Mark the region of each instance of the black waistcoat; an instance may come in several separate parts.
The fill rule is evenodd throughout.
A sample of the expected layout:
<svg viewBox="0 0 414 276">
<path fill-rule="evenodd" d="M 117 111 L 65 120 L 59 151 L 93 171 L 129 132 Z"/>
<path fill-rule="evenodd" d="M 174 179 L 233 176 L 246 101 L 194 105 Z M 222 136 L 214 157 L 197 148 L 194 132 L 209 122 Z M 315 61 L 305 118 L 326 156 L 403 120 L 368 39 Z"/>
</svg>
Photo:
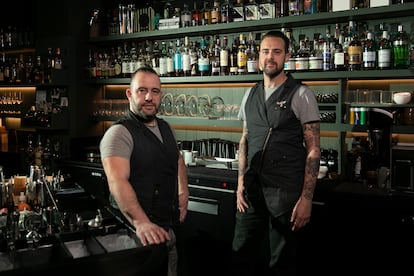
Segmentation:
<svg viewBox="0 0 414 276">
<path fill-rule="evenodd" d="M 275 217 L 290 210 L 296 202 L 301 192 L 303 184 L 306 153 L 303 142 L 303 130 L 300 121 L 295 115 L 291 107 L 292 99 L 295 93 L 297 93 L 300 83 L 288 75 L 288 78 L 265 102 L 263 82 L 260 82 L 253 87 L 245 106 L 247 126 L 248 130 L 247 140 L 248 146 L 248 161 L 250 174 L 253 172 L 258 178 L 264 194 L 268 208 Z M 246 185 L 252 185 L 251 180 L 247 179 Z"/>
<path fill-rule="evenodd" d="M 178 151 L 175 138 L 169 125 L 162 119 L 157 118 L 158 126 L 163 139 L 163 143 L 141 122 L 134 115 L 129 112 L 125 118 L 117 122 L 124 125 L 132 135 L 134 146 L 130 161 L 130 181 L 136 193 L 139 202 L 142 207 L 151 221 L 167 229 L 177 220 L 178 210 L 178 192 L 177 188 L 178 160 Z"/>
</svg>

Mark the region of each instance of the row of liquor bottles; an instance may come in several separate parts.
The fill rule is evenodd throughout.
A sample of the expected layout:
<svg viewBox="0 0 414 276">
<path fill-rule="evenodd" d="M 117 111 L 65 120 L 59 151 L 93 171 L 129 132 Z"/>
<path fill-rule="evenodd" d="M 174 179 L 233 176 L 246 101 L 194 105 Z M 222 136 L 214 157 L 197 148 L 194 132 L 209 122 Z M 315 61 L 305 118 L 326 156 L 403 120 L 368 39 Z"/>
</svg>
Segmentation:
<svg viewBox="0 0 414 276">
<path fill-rule="evenodd" d="M 41 55 L 23 54 L 7 54 L 3 52 L 0 57 L 0 84 L 16 84 L 20 83 L 29 84 L 37 84 L 52 83 L 52 70 L 59 70 L 63 68 L 63 63 L 61 51 L 61 48 L 51 49 L 53 48 L 48 48 L 46 54 Z"/>
<path fill-rule="evenodd" d="M 351 71 L 381 69 L 407 69 L 412 65 L 414 42 L 403 28 L 403 24 L 398 24 L 388 29 L 383 22 L 378 27 L 376 31 L 371 31 L 365 22 L 356 22 L 351 20 L 341 31 L 340 25 L 336 23 L 334 35 L 331 35 L 329 24 L 327 27 L 325 37 L 320 34 L 315 34 L 312 46 L 310 40 L 302 35 L 299 36 L 299 46 L 296 46 L 295 41 L 290 31 L 286 33 L 290 40 L 291 44 L 289 50 L 291 54 L 291 58 L 285 65 L 285 69 L 289 71 L 305 71 L 309 70 L 338 71 L 348 70 Z"/>
<path fill-rule="evenodd" d="M 289 16 L 295 16 L 305 14 L 314 14 L 322 12 L 329 12 L 333 11 L 333 1 L 341 2 L 339 0 L 203 0 L 203 1 L 184 2 L 180 7 L 173 1 L 167 1 L 161 6 L 154 3 L 152 7 L 148 2 L 146 8 L 140 8 L 134 4 L 120 5 L 107 11 L 107 16 L 108 34 L 121 34 L 146 31 L 152 31 L 161 29 L 162 20 L 177 19 L 173 28 L 196 26 L 224 23 L 248 21 Z M 352 0 L 350 4 L 350 9 L 370 8 L 370 0 Z M 393 0 L 391 4 L 401 4 L 405 2 L 401 0 Z M 96 19 L 96 13 L 94 13 L 92 21 Z"/>
<path fill-rule="evenodd" d="M 90 49 L 87 70 L 89 78 L 127 77 L 139 67 L 145 64 L 153 67 L 162 76 L 176 77 L 183 76 L 203 76 L 257 74 L 261 71 L 258 64 L 260 33 L 254 34 L 250 32 L 247 37 L 243 33 L 233 37 L 232 44 L 228 36 L 207 36 L 197 40 L 187 37 L 173 41 L 146 41 L 140 44 L 133 42 L 102 50 Z M 412 42 L 400 23 L 395 30 L 384 24 L 375 27 L 376 31 L 370 31 L 366 24 L 351 21 L 341 29 L 340 24 L 336 24 L 334 34 L 331 34 L 330 25 L 327 25 L 325 36 L 316 32 L 312 43 L 306 35 L 299 34 L 299 44 L 294 37 L 291 29 L 283 30 L 290 39 L 289 51 L 291 55 L 290 59 L 285 65 L 285 71 L 328 71 L 384 69 L 399 69 L 408 68 L 414 55 L 409 54 L 414 48 Z"/>
<path fill-rule="evenodd" d="M 244 33 L 235 38 L 231 46 L 227 36 L 202 37 L 199 41 L 192 40 L 188 37 L 174 41 L 156 41 L 153 43 L 147 41 L 140 47 L 133 41 L 130 45 L 126 42 L 121 46 L 111 48 L 112 53 L 90 50 L 88 66 L 87 70 L 90 78 L 127 77 L 139 67 L 143 65 L 147 65 L 151 66 L 162 76 L 176 77 L 187 76 L 231 75 L 252 73 L 259 74 L 258 63 L 258 44 L 253 37 L 253 33 L 249 33 L 248 40 Z"/>
<path fill-rule="evenodd" d="M 6 27 L 0 27 L 0 50 L 12 50 L 26 48 L 33 48 L 35 45 L 35 34 L 33 30 L 29 27 L 19 27 L 10 25 Z"/>
</svg>

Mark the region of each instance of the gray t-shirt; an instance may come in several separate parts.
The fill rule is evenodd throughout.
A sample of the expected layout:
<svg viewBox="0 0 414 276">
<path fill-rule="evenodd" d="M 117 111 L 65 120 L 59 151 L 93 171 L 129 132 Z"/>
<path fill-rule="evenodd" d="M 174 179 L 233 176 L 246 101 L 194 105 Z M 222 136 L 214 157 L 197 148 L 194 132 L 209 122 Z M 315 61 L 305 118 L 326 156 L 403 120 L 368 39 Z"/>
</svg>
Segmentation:
<svg viewBox="0 0 414 276">
<path fill-rule="evenodd" d="M 133 139 L 131 134 L 126 127 L 121 124 L 116 124 L 108 128 L 100 142 L 100 152 L 102 161 L 105 157 L 112 156 L 116 156 L 125 158 L 129 159 L 132 153 L 133 147 Z M 148 127 L 162 142 L 162 137 L 159 130 L 158 126 L 154 127 Z"/>
<path fill-rule="evenodd" d="M 295 93 L 292 100 L 292 109 L 295 115 L 301 122 L 303 124 L 314 121 L 319 121 L 319 111 L 318 106 L 314 92 L 306 85 L 301 85 L 298 92 Z M 245 105 L 252 88 L 248 88 L 245 93 L 242 100 L 240 110 L 238 116 L 239 119 L 244 121 L 246 119 L 245 110 Z M 271 96 L 273 92 L 277 90 L 277 86 L 276 88 L 265 88 L 265 98 L 266 100 Z"/>
</svg>

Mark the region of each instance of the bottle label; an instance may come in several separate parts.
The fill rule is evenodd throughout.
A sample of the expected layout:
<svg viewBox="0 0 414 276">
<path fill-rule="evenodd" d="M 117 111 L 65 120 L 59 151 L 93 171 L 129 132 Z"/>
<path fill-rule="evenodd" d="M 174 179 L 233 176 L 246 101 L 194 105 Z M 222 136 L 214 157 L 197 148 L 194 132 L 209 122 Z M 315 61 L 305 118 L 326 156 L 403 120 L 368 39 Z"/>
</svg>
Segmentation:
<svg viewBox="0 0 414 276">
<path fill-rule="evenodd" d="M 258 71 L 258 61 L 256 60 L 248 60 L 247 63 L 247 69 L 248 73 L 257 73 Z"/>
<path fill-rule="evenodd" d="M 348 51 L 349 60 L 348 61 L 350 65 L 360 65 L 362 60 L 362 47 L 360 46 L 349 46 Z"/>
<path fill-rule="evenodd" d="M 379 49 L 378 52 L 378 67 L 381 68 L 389 68 L 391 65 L 391 49 Z"/>
<path fill-rule="evenodd" d="M 220 63 L 222 67 L 228 66 L 228 51 L 224 50 L 223 50 L 221 51 L 220 52 Z"/>
</svg>

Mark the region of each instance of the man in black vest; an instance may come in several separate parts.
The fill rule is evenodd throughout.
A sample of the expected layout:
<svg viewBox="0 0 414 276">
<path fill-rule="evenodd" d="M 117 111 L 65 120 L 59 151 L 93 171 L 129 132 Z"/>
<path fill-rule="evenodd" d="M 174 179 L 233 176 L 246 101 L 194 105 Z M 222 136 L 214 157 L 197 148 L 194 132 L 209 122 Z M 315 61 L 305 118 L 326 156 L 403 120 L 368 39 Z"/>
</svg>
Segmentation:
<svg viewBox="0 0 414 276">
<path fill-rule="evenodd" d="M 168 276 L 177 275 L 177 252 L 173 227 L 175 223 L 183 222 L 186 216 L 189 196 L 186 169 L 183 159 L 179 151 L 173 130 L 165 120 L 156 117 L 161 101 L 162 95 L 160 79 L 156 72 L 150 67 L 141 67 L 132 75 L 130 86 L 126 91 L 126 95 L 129 101 L 129 110 L 126 116 L 110 127 L 105 133 L 100 144 L 101 157 L 110 192 L 114 200 L 113 207 L 119 210 L 126 219 L 135 229 L 137 237 L 143 246 L 153 245 L 166 243 L 168 250 Z"/>
<path fill-rule="evenodd" d="M 242 101 L 239 117 L 243 120 L 243 131 L 239 148 L 239 170 L 237 194 L 237 207 L 235 233 L 233 241 L 233 248 L 235 255 L 235 275 L 297 275 L 297 253 L 298 242 L 297 231 L 308 223 L 311 216 L 312 200 L 319 170 L 320 150 L 320 129 L 318 105 L 313 91 L 307 86 L 293 79 L 292 75 L 284 73 L 284 64 L 289 60 L 288 39 L 281 31 L 271 31 L 264 35 L 260 44 L 259 63 L 264 79 L 247 91 Z"/>
</svg>

